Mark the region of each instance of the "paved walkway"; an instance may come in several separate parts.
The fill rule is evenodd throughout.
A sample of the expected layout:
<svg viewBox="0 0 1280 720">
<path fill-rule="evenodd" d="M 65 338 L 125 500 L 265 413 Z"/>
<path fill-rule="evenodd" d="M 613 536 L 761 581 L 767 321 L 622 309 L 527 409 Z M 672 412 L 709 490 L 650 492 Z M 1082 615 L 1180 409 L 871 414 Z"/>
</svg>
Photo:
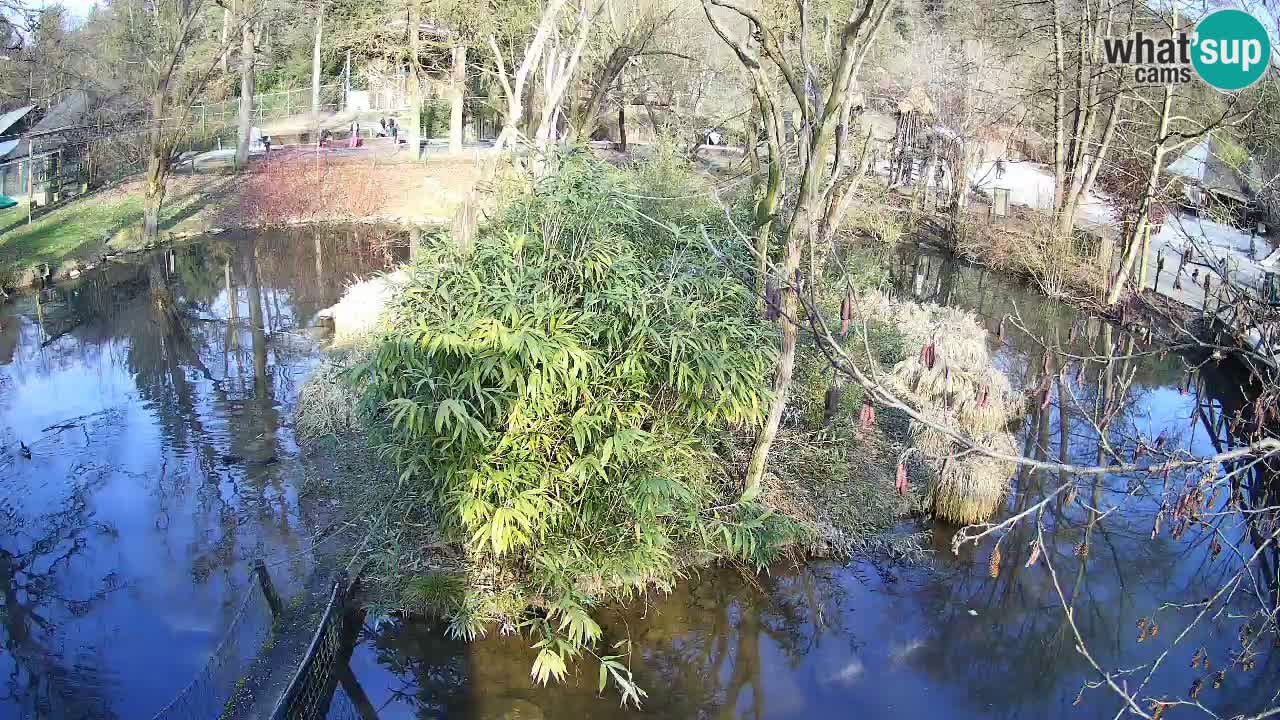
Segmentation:
<svg viewBox="0 0 1280 720">
<path fill-rule="evenodd" d="M 1250 288 L 1261 297 L 1265 290 L 1266 274 L 1280 272 L 1280 250 L 1273 250 L 1269 238 L 1252 236 L 1247 232 L 1184 212 L 1173 212 L 1152 240 L 1148 252 L 1149 269 L 1146 287 L 1189 307 L 1203 310 L 1206 298 L 1205 283 L 1208 278 L 1209 309 L 1215 309 L 1221 286 L 1221 272 L 1224 267 L 1230 282 L 1237 286 Z M 1157 274 L 1163 260 L 1163 270 Z"/>
</svg>

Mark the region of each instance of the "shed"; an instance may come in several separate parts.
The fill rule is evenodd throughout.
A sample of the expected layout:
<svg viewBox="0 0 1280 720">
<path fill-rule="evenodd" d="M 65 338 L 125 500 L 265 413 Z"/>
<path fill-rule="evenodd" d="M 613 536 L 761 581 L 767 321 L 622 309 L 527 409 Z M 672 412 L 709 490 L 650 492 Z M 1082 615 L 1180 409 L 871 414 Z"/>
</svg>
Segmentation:
<svg viewBox="0 0 1280 720">
<path fill-rule="evenodd" d="M 1184 179 L 1183 190 L 1185 201 L 1194 208 L 1208 207 L 1216 203 L 1242 206 L 1251 204 L 1262 186 L 1261 173 L 1256 163 L 1239 147 L 1209 135 L 1189 149 L 1166 168 L 1167 174 Z"/>
</svg>

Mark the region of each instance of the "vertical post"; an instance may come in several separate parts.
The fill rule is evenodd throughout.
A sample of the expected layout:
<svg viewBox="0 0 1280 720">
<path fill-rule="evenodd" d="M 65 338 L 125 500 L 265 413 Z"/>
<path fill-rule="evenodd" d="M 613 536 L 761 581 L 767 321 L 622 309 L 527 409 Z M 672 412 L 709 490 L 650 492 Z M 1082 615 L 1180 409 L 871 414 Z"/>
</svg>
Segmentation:
<svg viewBox="0 0 1280 720">
<path fill-rule="evenodd" d="M 349 110 L 350 104 L 349 97 L 351 90 L 351 80 L 350 76 L 351 62 L 351 54 L 348 48 L 346 55 L 346 60 L 343 72 L 344 81 L 343 94 L 343 111 Z"/>
<path fill-rule="evenodd" d="M 34 145 L 33 141 L 29 140 L 29 150 L 27 166 L 27 177 L 28 213 L 27 224 L 30 225 L 32 221 L 34 202 Z"/>
<path fill-rule="evenodd" d="M 421 37 L 421 9 L 418 0 L 410 0 L 409 10 L 410 54 L 409 71 L 407 81 L 409 96 L 409 120 L 407 138 L 412 160 L 418 160 L 421 147 L 421 122 L 423 103 L 420 73 Z"/>
<path fill-rule="evenodd" d="M 463 126 L 466 85 L 466 75 L 467 47 L 460 42 L 452 49 L 451 66 L 451 78 L 449 90 L 450 98 L 450 117 L 449 132 L 450 152 L 456 154 L 462 151 L 464 140 L 464 130 Z"/>
<path fill-rule="evenodd" d="M 319 147 L 320 139 L 320 88 L 321 66 L 322 31 L 324 12 L 324 5 L 322 1 L 318 6 L 313 53 L 312 74 L 312 124 L 317 147 Z"/>
<path fill-rule="evenodd" d="M 267 570 L 265 563 L 261 558 L 254 561 L 254 571 L 263 593 L 272 612 L 273 620 L 277 621 L 281 618 L 283 610 L 283 604 L 273 585 Z"/>
</svg>

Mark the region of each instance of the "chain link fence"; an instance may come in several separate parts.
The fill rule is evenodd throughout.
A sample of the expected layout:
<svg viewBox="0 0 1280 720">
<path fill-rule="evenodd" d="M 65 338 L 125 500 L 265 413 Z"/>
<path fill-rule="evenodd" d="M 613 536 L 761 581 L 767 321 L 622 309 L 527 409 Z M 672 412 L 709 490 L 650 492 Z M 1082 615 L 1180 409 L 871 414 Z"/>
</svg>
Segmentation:
<svg viewBox="0 0 1280 720">
<path fill-rule="evenodd" d="M 250 582 L 247 587 L 228 628 L 203 669 L 177 696 L 153 716 L 151 720 L 208 720 L 222 716 L 225 706 L 234 695 L 240 682 L 271 636 L 273 617 L 267 602 L 257 583 Z"/>
<path fill-rule="evenodd" d="M 261 124 L 266 120 L 290 117 L 297 115 L 310 115 L 313 111 L 312 88 L 306 88 L 255 95 L 252 112 L 254 124 Z M 240 104 L 238 97 L 223 101 L 193 105 L 191 117 L 194 125 L 198 127 L 215 128 L 221 126 L 237 126 Z M 341 84 L 321 85 L 319 110 L 323 113 L 337 112 L 342 109 L 345 91 Z"/>
</svg>

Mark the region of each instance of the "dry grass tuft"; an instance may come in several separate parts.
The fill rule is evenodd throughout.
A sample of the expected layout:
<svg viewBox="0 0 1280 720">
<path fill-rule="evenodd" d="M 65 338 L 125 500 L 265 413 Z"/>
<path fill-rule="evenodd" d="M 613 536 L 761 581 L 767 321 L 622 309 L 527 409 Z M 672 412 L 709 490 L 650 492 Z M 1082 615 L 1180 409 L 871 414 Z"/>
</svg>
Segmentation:
<svg viewBox="0 0 1280 720">
<path fill-rule="evenodd" d="M 963 524 L 982 522 L 990 518 L 998 509 L 1008 487 L 1009 480 L 1015 468 L 1013 464 L 983 455 L 971 455 L 961 459 L 945 460 L 940 463 L 930 462 L 936 471 L 925 498 L 925 504 L 939 517 L 954 523 Z M 1010 433 L 994 433 L 985 441 L 996 451 L 1014 455 L 1018 451 Z"/>
<path fill-rule="evenodd" d="M 993 365 L 985 329 L 971 313 L 953 308 L 895 300 L 874 292 L 862 298 L 863 311 L 877 318 L 893 318 L 898 331 L 902 334 L 907 355 L 890 373 L 897 390 L 931 422 L 961 429 L 979 443 L 1010 455 L 1016 452 L 1014 440 L 1007 427 L 1020 408 L 1021 399 L 1013 392 L 1008 378 Z M 931 476 L 924 503 L 936 516 L 952 522 L 967 523 L 987 520 L 998 508 L 1014 469 L 1013 464 L 975 453 L 961 453 L 962 447 L 950 437 L 923 423 L 913 422 L 910 431 L 914 447 L 923 454 Z"/>
<path fill-rule="evenodd" d="M 322 311 L 322 316 L 332 320 L 334 327 L 333 343 L 336 348 L 355 348 L 368 344 L 382 328 L 384 311 L 391 299 L 399 293 L 407 281 L 408 275 L 405 270 L 399 269 L 390 273 L 355 282 L 347 288 L 338 303 Z"/>
<path fill-rule="evenodd" d="M 299 435 L 305 438 L 314 438 L 330 435 L 343 435 L 361 430 L 359 413 L 360 391 L 350 380 L 349 370 L 361 361 L 360 352 L 330 354 L 314 369 L 300 389 L 296 414 L 296 429 Z"/>
</svg>

